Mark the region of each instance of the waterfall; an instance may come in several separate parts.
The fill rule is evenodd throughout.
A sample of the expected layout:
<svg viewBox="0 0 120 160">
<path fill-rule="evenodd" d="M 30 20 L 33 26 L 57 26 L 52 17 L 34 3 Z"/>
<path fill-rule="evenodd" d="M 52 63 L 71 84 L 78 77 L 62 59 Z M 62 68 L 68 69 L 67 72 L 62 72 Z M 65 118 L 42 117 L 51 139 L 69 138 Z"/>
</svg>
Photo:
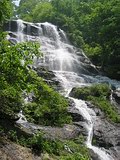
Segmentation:
<svg viewBox="0 0 120 160">
<path fill-rule="evenodd" d="M 27 121 L 26 117 L 23 115 L 22 110 L 18 113 L 19 121 L 18 119 L 17 123 L 26 123 Z"/>
<path fill-rule="evenodd" d="M 17 35 L 18 39 L 17 37 L 18 41 L 19 42 L 24 42 L 24 36 L 23 31 L 25 26 L 24 25 L 22 21 L 23 20 L 17 20 L 17 27 L 18 25 Z"/>
<path fill-rule="evenodd" d="M 62 93 L 74 101 L 76 107 L 84 118 L 85 120 L 85 127 L 87 131 L 87 138 L 86 143 L 87 147 L 93 150 L 98 156 L 101 160 L 113 160 L 113 158 L 107 153 L 105 149 L 100 148 L 93 146 L 92 145 L 94 123 L 97 117 L 94 111 L 88 107 L 85 101 L 69 97 L 70 90 L 74 87 L 78 87 L 91 85 L 92 83 L 105 82 L 111 83 L 113 85 L 120 86 L 120 82 L 114 80 L 110 80 L 109 78 L 96 75 L 96 70 L 89 60 L 83 53 L 81 50 L 79 50 L 70 44 L 63 30 L 59 29 L 55 26 L 47 22 L 43 23 L 35 23 L 37 24 L 29 23 L 25 22 L 21 20 L 17 20 L 18 29 L 17 32 L 17 36 L 18 42 L 27 41 L 39 41 L 41 45 L 41 50 L 43 54 L 43 57 L 38 59 L 34 65 L 37 67 L 42 66 L 46 67 L 54 72 L 63 87 L 63 89 Z M 22 113 L 20 113 L 21 118 L 23 117 Z"/>
</svg>

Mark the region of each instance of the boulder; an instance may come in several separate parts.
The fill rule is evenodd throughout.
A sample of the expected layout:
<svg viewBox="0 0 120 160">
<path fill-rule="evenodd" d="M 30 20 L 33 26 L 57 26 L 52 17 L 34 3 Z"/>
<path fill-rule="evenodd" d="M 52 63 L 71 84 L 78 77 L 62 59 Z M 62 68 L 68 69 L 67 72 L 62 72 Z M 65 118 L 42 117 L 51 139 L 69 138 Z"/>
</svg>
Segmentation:
<svg viewBox="0 0 120 160">
<path fill-rule="evenodd" d="M 71 99 L 67 99 L 69 100 L 69 104 L 68 113 L 70 113 L 73 119 L 73 122 L 81 122 L 82 121 L 83 123 L 84 119 L 82 115 L 81 115 L 79 111 L 75 106 L 75 104 L 73 100 Z"/>
<path fill-rule="evenodd" d="M 117 125 L 109 123 L 106 119 L 100 119 L 98 116 L 97 118 L 94 125 L 93 138 L 94 145 L 98 146 L 99 147 L 104 147 L 104 148 L 109 150 L 113 152 L 114 153 L 115 153 L 114 150 L 116 150 L 116 157 L 120 157 L 119 156 L 118 154 L 120 151 L 120 124 L 117 124 Z M 118 158 L 117 158 L 117 160 L 120 159 Z"/>
</svg>

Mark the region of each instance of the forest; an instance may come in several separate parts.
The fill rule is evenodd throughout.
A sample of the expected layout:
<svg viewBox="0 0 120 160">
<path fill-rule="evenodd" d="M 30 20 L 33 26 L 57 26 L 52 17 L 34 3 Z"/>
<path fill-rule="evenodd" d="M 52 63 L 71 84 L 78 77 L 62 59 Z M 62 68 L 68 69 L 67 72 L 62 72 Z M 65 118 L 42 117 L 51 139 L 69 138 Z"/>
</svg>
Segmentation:
<svg viewBox="0 0 120 160">
<path fill-rule="evenodd" d="M 70 42 L 74 46 L 83 50 L 85 54 L 101 73 L 119 82 L 120 78 L 120 51 L 119 53 L 120 45 L 120 0 L 21 0 L 19 6 L 16 6 L 12 0 L 1 0 L 0 3 L 0 137 L 1 135 L 0 142 L 4 143 L 8 139 L 17 144 L 31 149 L 33 154 L 38 155 L 43 153 L 44 157 L 43 160 L 47 159 L 56 160 L 90 160 L 92 152 L 86 147 L 84 134 L 69 140 L 65 139 L 53 138 L 46 136 L 44 132 L 40 132 L 31 135 L 27 133 L 27 138 L 23 131 L 19 133 L 19 129 L 16 126 L 15 121 L 18 120 L 18 113 L 22 110 L 28 121 L 37 125 L 54 127 L 55 129 L 61 128 L 67 125 L 74 125 L 73 121 L 75 117 L 68 112 L 68 107 L 72 105 L 72 100 L 61 95 L 54 87 L 50 85 L 41 77 L 38 74 L 31 66 L 33 65 L 33 52 L 36 57 L 42 57 L 41 46 L 38 42 L 25 42 L 12 45 L 6 38 L 7 34 L 4 30 L 4 24 L 12 20 L 22 19 L 24 21 L 36 23 L 48 22 L 53 24 L 65 31 Z M 111 103 L 110 98 L 113 89 L 109 84 L 105 83 L 106 84 L 99 84 L 82 88 L 73 88 L 71 92 L 71 97 L 87 101 L 98 108 L 98 116 L 102 111 L 104 114 L 103 119 L 107 119 L 110 124 L 115 124 L 116 127 L 120 122 L 120 116 L 114 104 Z M 32 101 L 25 103 L 25 98 L 29 96 L 32 92 Z M 96 146 L 98 139 L 94 136 L 93 142 Z M 13 129 L 9 130 L 9 122 Z M 109 143 L 105 145 L 109 149 Z M 45 70 L 47 75 L 50 71 Z M 70 146 L 65 150 L 65 146 Z M 70 147 L 71 151 L 68 151 Z"/>
</svg>

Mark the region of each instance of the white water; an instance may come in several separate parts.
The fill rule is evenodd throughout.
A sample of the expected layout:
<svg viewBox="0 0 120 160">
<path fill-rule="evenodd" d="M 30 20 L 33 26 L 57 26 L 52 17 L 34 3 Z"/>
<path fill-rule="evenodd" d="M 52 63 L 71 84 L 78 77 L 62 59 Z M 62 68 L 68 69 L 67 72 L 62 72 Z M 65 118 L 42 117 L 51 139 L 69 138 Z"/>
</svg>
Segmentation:
<svg viewBox="0 0 120 160">
<path fill-rule="evenodd" d="M 17 34 L 18 39 L 17 37 L 18 42 L 23 42 L 24 41 L 24 37 L 23 30 L 25 27 L 22 21 L 23 20 L 18 20 L 17 23 L 18 27 Z"/>
<path fill-rule="evenodd" d="M 26 123 L 27 121 L 26 117 L 23 115 L 22 110 L 18 113 L 19 121 L 18 119 L 17 123 Z"/>
<path fill-rule="evenodd" d="M 105 149 L 96 147 L 92 145 L 93 130 L 95 119 L 96 121 L 96 115 L 94 111 L 92 109 L 88 108 L 87 103 L 86 105 L 85 101 L 76 99 L 71 97 L 69 97 L 69 94 L 71 90 L 70 88 L 71 86 L 71 89 L 73 84 L 73 88 L 75 86 L 81 86 L 81 84 L 84 85 L 81 83 L 77 81 L 76 84 L 74 80 L 72 84 L 71 85 L 71 81 L 63 76 L 64 77 L 60 76 L 58 77 L 61 78 L 61 83 L 63 84 L 64 88 L 64 89 L 66 92 L 66 96 L 73 100 L 75 104 L 75 107 L 79 110 L 80 114 L 84 117 L 85 122 L 86 122 L 84 127 L 86 128 L 88 134 L 86 142 L 87 147 L 93 150 L 98 156 L 101 160 L 114 160 L 107 152 Z"/>
<path fill-rule="evenodd" d="M 77 49 L 70 45 L 64 32 L 64 31 L 60 30 L 58 31 L 56 26 L 53 25 L 46 22 L 47 23 L 41 23 L 37 24 L 27 23 L 27 31 L 28 35 L 26 37 L 23 33 L 24 27 L 23 21 L 19 20 L 18 22 L 17 20 L 18 26 L 18 40 L 19 42 L 32 40 L 30 41 L 36 41 L 34 40 L 40 41 L 42 51 L 45 57 L 41 58 L 35 62 L 36 67 L 41 66 L 45 66 L 54 72 L 63 87 L 63 89 L 62 93 L 73 100 L 75 104 L 76 107 L 84 118 L 85 122 L 85 127 L 87 131 L 88 134 L 86 143 L 87 147 L 91 149 L 98 155 L 101 160 L 114 160 L 106 151 L 105 149 L 97 148 L 99 147 L 92 146 L 92 142 L 94 123 L 97 117 L 96 116 L 95 112 L 86 105 L 85 101 L 76 99 L 69 97 L 70 90 L 74 87 L 80 87 L 88 85 L 91 85 L 92 83 L 105 82 L 109 83 L 113 85 L 116 85 L 116 87 L 120 87 L 120 82 L 113 80 L 108 79 L 110 78 L 100 76 L 98 75 L 94 75 L 88 71 L 86 67 L 87 63 L 84 63 L 84 60 L 89 60 L 82 53 L 80 50 L 78 53 Z M 31 29 L 30 26 L 32 26 L 38 29 L 38 36 L 30 36 Z M 20 118 L 19 122 L 26 122 L 26 120 L 22 113 L 20 113 Z M 87 64 L 92 65 L 90 62 Z"/>
</svg>

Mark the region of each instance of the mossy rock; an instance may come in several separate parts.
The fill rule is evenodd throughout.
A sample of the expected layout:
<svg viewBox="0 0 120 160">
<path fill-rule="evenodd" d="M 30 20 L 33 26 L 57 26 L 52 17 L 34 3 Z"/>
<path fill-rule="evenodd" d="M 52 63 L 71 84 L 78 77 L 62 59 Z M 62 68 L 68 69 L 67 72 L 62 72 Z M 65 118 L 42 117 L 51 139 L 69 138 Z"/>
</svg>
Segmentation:
<svg viewBox="0 0 120 160">
<path fill-rule="evenodd" d="M 111 90 L 108 84 L 93 84 L 95 85 L 79 88 L 73 88 L 70 94 L 70 96 L 74 97 L 75 98 L 81 99 L 86 101 L 90 101 L 94 106 L 100 108 L 101 110 L 104 114 L 106 118 L 112 122 L 119 123 L 120 123 L 120 115 L 118 113 L 117 108 L 113 105 L 111 103 L 109 99 L 110 99 L 111 91 Z"/>
<path fill-rule="evenodd" d="M 106 84 L 93 84 L 95 85 L 79 88 L 73 88 L 70 94 L 71 97 L 72 95 L 72 97 L 84 100 L 87 100 L 89 96 L 99 97 L 103 96 L 102 97 L 106 96 L 104 97 L 109 97 L 111 93 L 111 91 L 108 85 Z"/>
</svg>

